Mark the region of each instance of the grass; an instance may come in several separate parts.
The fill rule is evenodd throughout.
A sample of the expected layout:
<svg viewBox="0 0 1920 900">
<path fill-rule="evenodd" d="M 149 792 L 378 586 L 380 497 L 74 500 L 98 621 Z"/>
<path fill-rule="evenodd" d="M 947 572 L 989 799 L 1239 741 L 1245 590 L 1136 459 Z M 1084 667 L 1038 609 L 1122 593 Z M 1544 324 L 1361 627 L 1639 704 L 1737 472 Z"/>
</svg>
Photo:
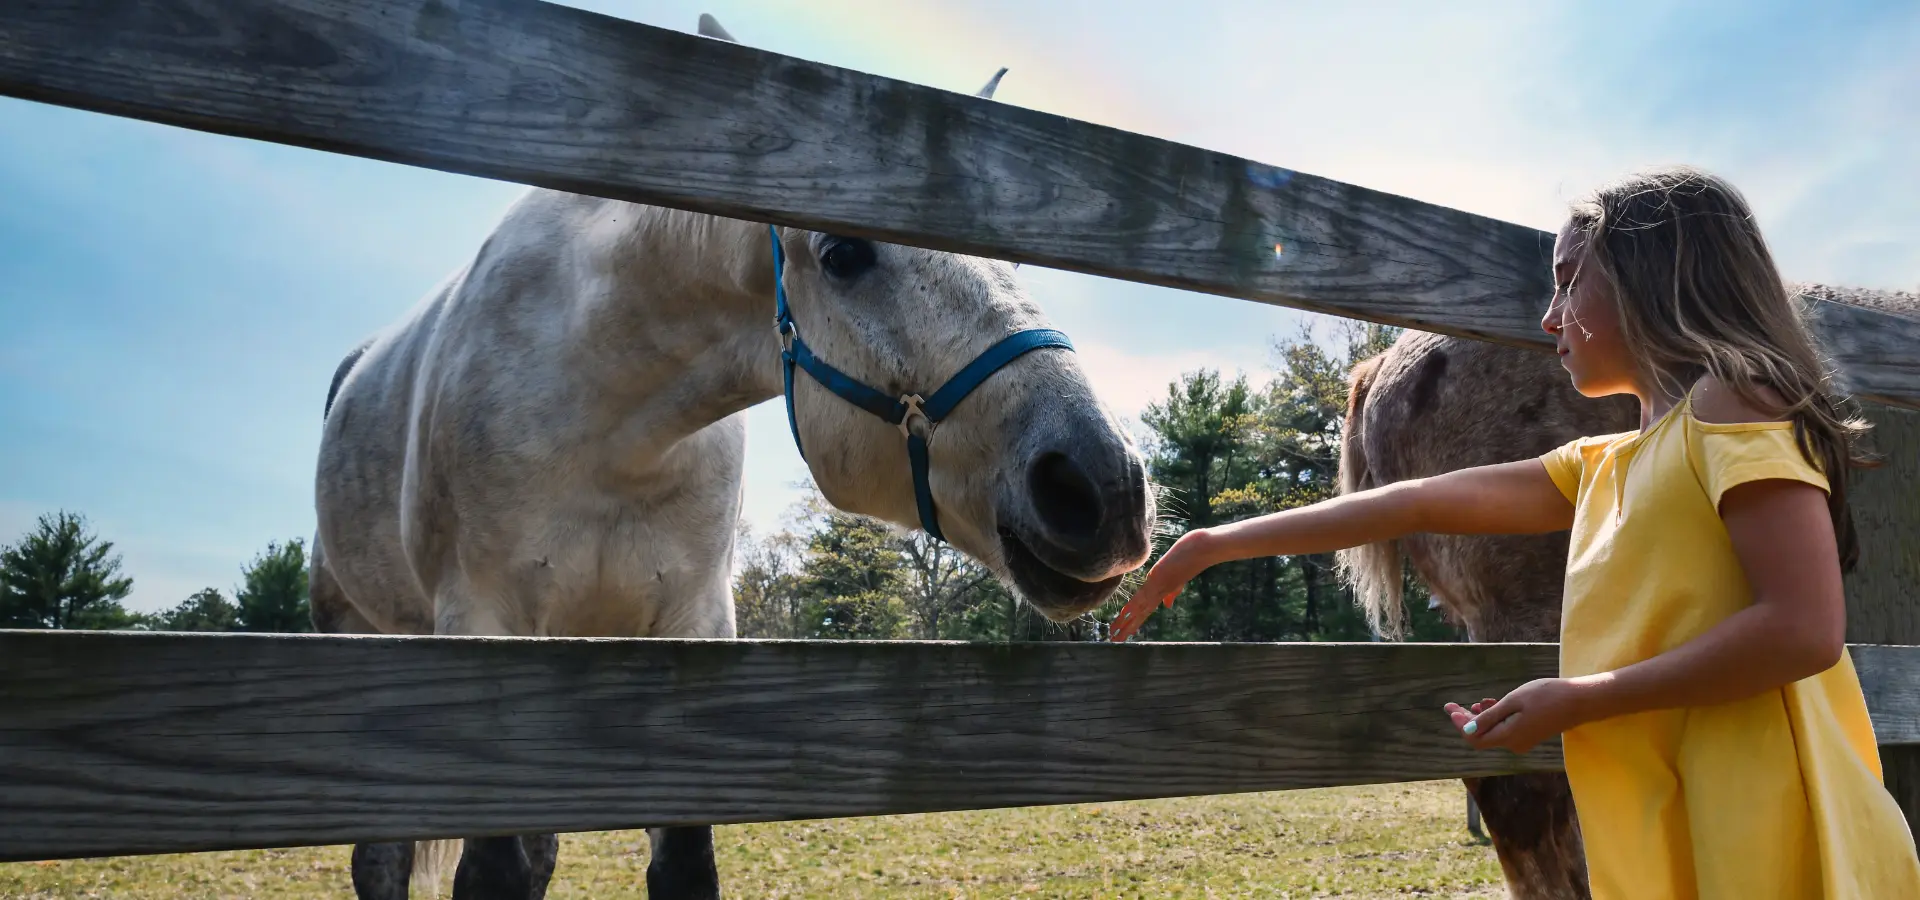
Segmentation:
<svg viewBox="0 0 1920 900">
<path fill-rule="evenodd" d="M 1464 793 L 1457 780 L 1200 798 L 734 826 L 716 829 L 716 851 L 726 896 L 740 900 L 803 898 L 1306 898 L 1505 897 L 1503 882 L 1492 850 L 1466 832 Z M 7 864 L 0 866 L 0 896 L 12 900 L 228 898 L 351 898 L 347 847 L 324 847 Z M 643 898 L 648 846 L 644 831 L 563 835 L 550 900 Z"/>
</svg>

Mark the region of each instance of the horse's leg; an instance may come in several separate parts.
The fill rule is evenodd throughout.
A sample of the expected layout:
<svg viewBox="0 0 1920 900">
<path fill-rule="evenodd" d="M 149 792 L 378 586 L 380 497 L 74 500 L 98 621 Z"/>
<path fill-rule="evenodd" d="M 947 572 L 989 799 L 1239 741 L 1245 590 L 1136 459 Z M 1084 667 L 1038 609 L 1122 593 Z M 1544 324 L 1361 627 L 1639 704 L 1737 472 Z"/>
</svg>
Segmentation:
<svg viewBox="0 0 1920 900">
<path fill-rule="evenodd" d="M 557 858 L 557 834 L 467 838 L 455 876 L 452 897 L 456 900 L 544 900 Z"/>
<path fill-rule="evenodd" d="M 358 900 L 408 900 L 410 878 L 414 860 L 414 845 L 409 841 L 354 845 L 350 860 L 351 880 Z"/>
<path fill-rule="evenodd" d="M 541 900 L 544 896 L 557 864 L 558 834 L 546 834 L 544 835 L 525 835 L 521 836 L 523 850 L 528 858 L 537 889 L 532 900 Z"/>
<path fill-rule="evenodd" d="M 653 900 L 720 900 L 717 869 L 714 856 L 712 830 L 710 826 L 649 829 L 651 857 L 647 871 L 648 896 Z"/>
<path fill-rule="evenodd" d="M 415 848 L 413 842 L 385 842 L 354 845 L 350 859 L 350 876 L 358 900 L 408 900 L 410 880 L 415 859 Z M 312 545 L 309 581 L 310 617 L 316 632 L 331 634 L 376 634 L 381 633 L 352 604 L 327 568 L 317 535 Z"/>
<path fill-rule="evenodd" d="M 1489 832 L 1513 900 L 1590 900 L 1584 854 L 1570 788 L 1563 773 L 1545 773 L 1463 779 Z"/>
</svg>

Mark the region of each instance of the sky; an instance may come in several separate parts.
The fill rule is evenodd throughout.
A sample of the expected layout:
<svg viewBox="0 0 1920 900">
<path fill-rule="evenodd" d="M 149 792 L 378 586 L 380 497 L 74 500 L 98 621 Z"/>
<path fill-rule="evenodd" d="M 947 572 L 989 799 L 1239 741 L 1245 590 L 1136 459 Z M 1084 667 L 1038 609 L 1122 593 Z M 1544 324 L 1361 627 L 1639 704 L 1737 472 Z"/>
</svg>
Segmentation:
<svg viewBox="0 0 1920 900">
<path fill-rule="evenodd" d="M 1920 281 L 1920 54 L 1920 4 L 1849 2 L 1344 4 L 1203 0 L 1174 4 L 1105 0 L 811 0 L 804 2 L 597 0 L 567 4 L 684 32 L 710 11 L 744 44 L 876 74 L 971 93 L 999 66 L 1010 67 L 996 99 L 1551 230 L 1579 191 L 1644 165 L 1686 161 L 1726 175 L 1750 197 L 1788 277 L 1911 291 Z M 524 187 L 0 98 L 0 544 L 18 539 L 43 512 L 81 511 L 122 556 L 137 610 L 172 606 L 202 587 L 233 588 L 245 563 L 272 541 L 311 537 L 313 466 L 327 381 L 344 352 L 400 315 L 471 254 Z M 1075 342 L 1098 391 L 1122 415 L 1134 417 L 1183 372 L 1205 366 L 1262 377 L 1274 338 L 1333 321 L 1283 308 L 1024 266 L 1027 288 Z M 804 474 L 776 400 L 750 413 L 745 513 L 758 529 L 776 526 Z"/>
</svg>

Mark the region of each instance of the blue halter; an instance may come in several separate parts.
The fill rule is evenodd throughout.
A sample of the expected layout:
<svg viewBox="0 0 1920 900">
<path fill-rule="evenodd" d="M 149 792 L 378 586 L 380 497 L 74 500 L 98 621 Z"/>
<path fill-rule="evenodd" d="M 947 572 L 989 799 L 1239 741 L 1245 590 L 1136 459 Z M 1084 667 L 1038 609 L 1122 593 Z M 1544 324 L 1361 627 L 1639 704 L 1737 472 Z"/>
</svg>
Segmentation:
<svg viewBox="0 0 1920 900">
<path fill-rule="evenodd" d="M 923 529 L 936 540 L 946 541 L 939 528 L 929 482 L 929 441 L 937 425 L 992 374 L 1029 351 L 1045 347 L 1074 350 L 1066 334 L 1054 329 L 1031 329 L 1015 333 L 988 348 L 927 398 L 911 392 L 895 399 L 843 373 L 817 358 L 802 340 L 791 315 L 784 286 L 784 258 L 777 230 L 769 225 L 776 276 L 776 327 L 782 339 L 784 396 L 789 423 L 797 449 L 804 459 L 794 406 L 794 375 L 796 365 L 835 395 L 900 429 L 906 440 L 917 506 Z M 923 428 L 913 428 L 913 419 L 922 420 Z"/>
</svg>

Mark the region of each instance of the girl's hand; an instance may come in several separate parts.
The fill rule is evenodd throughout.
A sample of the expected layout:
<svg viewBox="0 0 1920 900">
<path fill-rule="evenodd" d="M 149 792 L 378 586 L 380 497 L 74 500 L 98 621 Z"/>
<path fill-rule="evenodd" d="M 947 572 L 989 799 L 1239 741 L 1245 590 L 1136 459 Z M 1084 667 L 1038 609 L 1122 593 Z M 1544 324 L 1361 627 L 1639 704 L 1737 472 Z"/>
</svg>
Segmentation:
<svg viewBox="0 0 1920 900">
<path fill-rule="evenodd" d="M 1584 722 L 1583 698 L 1579 689 L 1566 679 L 1546 678 L 1528 682 L 1497 701 L 1487 697 L 1468 709 L 1451 702 L 1444 707 L 1456 727 L 1461 728 L 1469 745 L 1477 749 L 1503 748 L 1522 755 L 1541 743 Z M 1474 727 L 1469 734 L 1465 727 L 1470 724 Z"/>
<path fill-rule="evenodd" d="M 1171 606 L 1175 597 L 1183 587 L 1210 564 L 1203 558 L 1202 547 L 1208 538 L 1206 530 L 1196 530 L 1183 535 L 1150 570 L 1147 577 L 1110 624 L 1110 641 L 1121 642 L 1131 637 L 1154 611 L 1156 606 Z"/>
</svg>

